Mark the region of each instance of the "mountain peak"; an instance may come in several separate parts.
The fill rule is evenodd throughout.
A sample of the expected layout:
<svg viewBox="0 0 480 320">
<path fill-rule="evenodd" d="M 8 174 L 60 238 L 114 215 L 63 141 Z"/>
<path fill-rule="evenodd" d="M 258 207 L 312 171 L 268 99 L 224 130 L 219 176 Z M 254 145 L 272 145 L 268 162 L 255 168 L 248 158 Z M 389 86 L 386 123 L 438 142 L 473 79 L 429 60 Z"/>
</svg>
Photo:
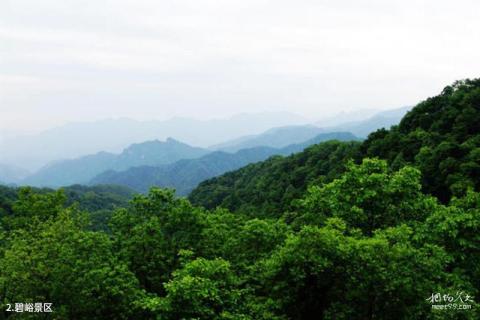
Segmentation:
<svg viewBox="0 0 480 320">
<path fill-rule="evenodd" d="M 182 144 L 181 142 L 171 137 L 168 137 L 165 141 L 166 143 L 173 144 Z"/>
</svg>

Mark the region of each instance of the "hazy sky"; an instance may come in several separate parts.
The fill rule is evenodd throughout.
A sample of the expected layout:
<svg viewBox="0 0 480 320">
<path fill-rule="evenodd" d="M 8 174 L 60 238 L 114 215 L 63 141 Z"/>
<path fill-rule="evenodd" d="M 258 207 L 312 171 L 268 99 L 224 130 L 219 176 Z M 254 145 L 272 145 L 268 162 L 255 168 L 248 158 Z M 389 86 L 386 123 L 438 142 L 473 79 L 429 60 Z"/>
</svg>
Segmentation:
<svg viewBox="0 0 480 320">
<path fill-rule="evenodd" d="M 410 105 L 438 92 L 446 85 L 457 79 L 480 76 L 480 0 L 337 0 L 333 1 L 311 0 L 160 0 L 0 0 L 0 130 L 38 129 L 68 121 L 120 117 L 164 119 L 173 116 L 186 116 L 200 118 L 222 117 L 241 112 L 285 110 L 316 118 L 342 110 L 369 109 L 385 109 Z"/>
</svg>

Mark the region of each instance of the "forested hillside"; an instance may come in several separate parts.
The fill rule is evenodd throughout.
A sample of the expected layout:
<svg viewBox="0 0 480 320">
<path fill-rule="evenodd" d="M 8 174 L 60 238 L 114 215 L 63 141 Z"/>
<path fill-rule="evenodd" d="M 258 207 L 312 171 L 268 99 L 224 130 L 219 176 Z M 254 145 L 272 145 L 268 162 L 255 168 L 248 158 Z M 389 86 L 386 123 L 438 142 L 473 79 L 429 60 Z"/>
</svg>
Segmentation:
<svg viewBox="0 0 480 320">
<path fill-rule="evenodd" d="M 21 190 L 9 213 L 1 215 L 0 270 L 0 298 L 5 306 L 16 301 L 47 301 L 52 303 L 55 317 L 62 319 L 259 319 L 479 319 L 478 306 L 474 299 L 480 291 L 479 272 L 480 194 L 471 192 L 445 206 L 421 191 L 419 170 L 408 166 L 390 173 L 385 161 L 365 159 L 361 165 L 350 164 L 347 170 L 338 180 L 309 189 L 301 199 L 297 211 L 279 219 L 249 217 L 222 209 L 208 211 L 193 206 L 185 199 L 179 199 L 169 190 L 152 189 L 148 195 L 136 197 L 128 207 L 116 210 L 104 230 L 91 231 L 91 214 L 67 205 L 63 192 L 35 194 L 30 190 Z M 466 310 L 435 310 L 429 301 L 437 293 L 463 299 Z M 12 197 L 12 190 L 2 190 L 6 197 Z M 34 319 L 34 314 L 24 313 L 22 317 Z M 3 312 L 7 318 L 18 314 Z"/>
<path fill-rule="evenodd" d="M 381 129 L 371 134 L 366 141 L 361 144 L 359 152 L 356 145 L 342 147 L 352 149 L 345 154 L 357 161 L 366 157 L 376 157 L 387 160 L 391 169 L 398 169 L 408 164 L 416 167 L 422 171 L 422 186 L 425 192 L 435 196 L 445 203 L 454 195 L 462 196 L 470 186 L 478 191 L 480 184 L 480 79 L 460 81 L 444 89 L 441 94 L 421 102 L 404 117 L 398 126 L 394 126 L 390 129 Z M 315 179 L 328 181 L 339 175 L 339 167 L 344 167 L 346 158 L 340 162 L 334 157 L 331 162 L 325 155 L 323 149 L 328 146 L 318 146 L 300 154 L 256 164 L 201 183 L 190 195 L 190 200 L 195 204 L 214 209 L 218 205 L 227 207 L 232 210 L 241 210 L 255 213 L 259 210 L 263 213 L 271 207 L 286 209 L 291 207 L 291 201 L 305 190 L 313 179 L 302 179 L 306 175 L 298 172 L 299 168 L 306 172 L 313 172 Z M 281 186 L 286 196 L 281 195 L 276 188 L 263 188 L 268 185 Z M 303 158 L 313 159 L 298 167 L 298 160 Z"/>
<path fill-rule="evenodd" d="M 88 213 L 91 223 L 92 228 L 97 229 L 103 229 L 107 228 L 107 221 L 116 209 L 128 206 L 130 201 L 135 195 L 134 191 L 124 186 L 100 185 L 91 187 L 79 185 L 73 185 L 61 189 L 54 198 L 66 206 L 75 206 L 75 208 Z M 9 219 L 15 210 L 17 204 L 22 201 L 28 199 L 41 206 L 50 206 L 49 201 L 43 203 L 44 195 L 55 194 L 54 190 L 46 188 L 33 188 L 31 187 L 17 188 L 8 187 L 0 185 L 0 219 Z M 31 208 L 33 211 L 37 208 Z"/>
<path fill-rule="evenodd" d="M 127 204 L 131 191 L 108 186 L 90 188 L 77 186 L 59 190 L 0 187 L 0 299 L 5 307 L 1 316 L 10 319 L 38 319 L 37 314 L 7 312 L 7 307 L 20 303 L 50 302 L 54 311 L 52 319 L 279 320 L 340 319 L 344 320 L 479 319 L 480 267 L 480 194 L 478 190 L 478 127 L 480 80 L 459 82 L 415 107 L 397 127 L 372 133 L 366 142 L 324 142 L 287 157 L 274 157 L 204 183 L 190 197 L 198 206 L 183 198 L 176 197 L 173 190 L 153 188 L 146 194 L 137 195 Z M 439 165 L 436 176 L 427 170 Z"/>
<path fill-rule="evenodd" d="M 452 86 L 446 87 L 440 95 L 427 99 L 419 104 L 403 118 L 399 125 L 389 130 L 380 130 L 370 136 L 362 147 L 363 155 L 370 157 L 375 156 L 387 159 L 393 168 L 399 168 L 406 164 L 413 164 L 423 172 L 423 185 L 425 192 L 430 193 L 438 197 L 443 201 L 448 201 L 452 195 L 463 195 L 469 187 L 479 190 L 480 184 L 480 79 L 455 82 Z"/>
<path fill-rule="evenodd" d="M 303 151 L 287 157 L 277 156 L 262 162 L 249 165 L 238 170 L 227 173 L 219 177 L 203 182 L 190 193 L 189 198 L 192 203 L 211 208 L 221 206 L 228 209 L 258 216 L 277 216 L 290 209 L 290 205 L 293 200 L 302 196 L 310 184 L 318 184 L 329 181 L 338 176 L 344 171 L 346 161 L 350 159 L 360 160 L 360 142 L 351 142 L 329 141 L 324 143 L 311 146 Z"/>
</svg>

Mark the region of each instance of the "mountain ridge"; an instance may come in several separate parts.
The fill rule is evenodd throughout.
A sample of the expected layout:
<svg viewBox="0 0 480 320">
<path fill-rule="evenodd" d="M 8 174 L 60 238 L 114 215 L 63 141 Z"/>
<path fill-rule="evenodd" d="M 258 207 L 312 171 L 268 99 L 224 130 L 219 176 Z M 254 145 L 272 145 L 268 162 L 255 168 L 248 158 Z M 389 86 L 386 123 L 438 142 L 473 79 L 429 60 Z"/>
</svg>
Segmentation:
<svg viewBox="0 0 480 320">
<path fill-rule="evenodd" d="M 331 127 L 325 126 L 324 129 L 330 131 L 346 131 L 351 132 L 355 135 L 362 138 L 366 138 L 369 134 L 379 129 L 384 128 L 389 128 L 393 125 L 399 124 L 400 121 L 412 107 L 409 106 L 399 108 L 382 111 L 375 114 L 365 119 L 361 120 L 342 123 L 336 125 Z"/>
<path fill-rule="evenodd" d="M 146 192 L 153 185 L 164 187 L 175 188 L 178 195 L 186 195 L 199 183 L 204 180 L 244 166 L 254 162 L 264 160 L 275 155 L 286 155 L 302 150 L 309 145 L 332 139 L 343 140 L 358 140 L 358 138 L 347 132 L 335 132 L 329 133 L 321 134 L 314 138 L 301 143 L 288 146 L 280 149 L 262 146 L 239 150 L 235 153 L 230 153 L 222 151 L 215 151 L 196 159 L 192 159 L 188 160 L 184 159 L 168 165 L 154 167 L 150 166 L 134 167 L 121 172 L 109 171 L 103 173 L 93 178 L 89 183 L 90 185 L 101 184 L 118 184 L 126 186 L 141 192 Z"/>
<path fill-rule="evenodd" d="M 208 153 L 208 150 L 201 148 L 193 147 L 172 138 L 167 138 L 166 141 L 154 140 L 133 144 L 126 148 L 119 154 L 115 154 L 104 151 L 74 159 L 59 161 L 50 164 L 21 181 L 21 183 L 40 187 L 56 187 L 68 185 L 86 183 L 95 176 L 100 173 L 109 170 L 123 170 L 133 167 L 143 165 L 158 165 L 171 163 L 186 158 L 194 158 L 202 156 Z"/>
<path fill-rule="evenodd" d="M 239 150 L 259 146 L 267 146 L 277 148 L 282 148 L 295 143 L 300 143 L 312 138 L 321 133 L 325 133 L 325 130 L 313 125 L 303 125 L 299 126 L 285 126 L 272 128 L 259 134 L 246 136 L 209 147 L 210 149 L 227 151 L 228 152 L 235 152 Z"/>
<path fill-rule="evenodd" d="M 295 114 L 283 112 L 266 112 L 253 114 L 240 114 L 229 117 L 204 120 L 177 117 L 165 120 L 155 120 L 143 121 L 126 118 L 107 119 L 90 122 L 74 122 L 43 131 L 39 133 L 13 137 L 0 141 L 0 154 L 2 154 L 2 163 L 13 164 L 34 171 L 53 161 L 60 159 L 69 159 L 104 151 L 115 153 L 119 152 L 131 144 L 157 139 L 165 139 L 172 136 L 193 146 L 203 147 L 252 133 L 260 133 L 272 127 L 308 123 L 306 119 Z"/>
<path fill-rule="evenodd" d="M 407 165 L 414 166 L 422 172 L 422 186 L 423 192 L 434 196 L 444 203 L 448 203 L 453 197 L 463 197 L 468 190 L 480 190 L 480 108 L 480 79 L 459 81 L 447 87 L 438 95 L 422 101 L 404 115 L 399 123 L 373 132 L 361 144 L 350 147 L 343 143 L 333 148 L 329 143 L 324 143 L 287 158 L 263 161 L 204 181 L 190 193 L 189 198 L 191 202 L 209 209 L 221 206 L 233 211 L 248 213 L 287 212 L 295 208 L 294 200 L 298 199 L 307 189 L 310 184 L 320 185 L 339 177 L 344 170 L 349 159 L 359 163 L 364 158 L 377 158 L 387 160 L 390 170 L 399 170 Z"/>
</svg>

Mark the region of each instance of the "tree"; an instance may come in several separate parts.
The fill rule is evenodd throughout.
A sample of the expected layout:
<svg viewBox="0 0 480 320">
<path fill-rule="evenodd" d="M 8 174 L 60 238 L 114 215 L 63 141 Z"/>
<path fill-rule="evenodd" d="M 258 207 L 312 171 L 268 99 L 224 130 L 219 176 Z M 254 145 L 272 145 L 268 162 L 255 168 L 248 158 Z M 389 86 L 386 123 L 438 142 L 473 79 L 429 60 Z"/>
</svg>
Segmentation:
<svg viewBox="0 0 480 320">
<path fill-rule="evenodd" d="M 299 211 L 295 224 L 309 224 L 322 225 L 328 217 L 338 217 L 343 219 L 350 227 L 359 228 L 367 234 L 371 234 L 377 229 L 397 225 L 401 223 L 411 223 L 425 219 L 435 202 L 432 198 L 427 197 L 421 193 L 420 172 L 412 167 L 405 167 L 395 172 L 389 172 L 386 160 L 364 159 L 360 166 L 350 162 L 347 167 L 347 171 L 342 177 L 322 186 L 312 186 L 303 200 L 299 202 Z"/>
<path fill-rule="evenodd" d="M 304 226 L 299 233 L 290 236 L 285 243 L 263 262 L 263 288 L 257 295 L 267 291 L 276 302 L 275 313 L 284 314 L 290 319 L 402 319 L 435 318 L 425 300 L 433 292 L 440 292 L 453 288 L 469 288 L 469 286 L 450 277 L 447 267 L 450 258 L 441 247 L 428 244 L 423 244 L 417 247 L 410 240 L 413 230 L 405 225 L 377 232 L 373 237 L 365 237 L 357 235 L 349 236 L 346 224 L 337 218 L 330 218 L 324 227 Z M 458 316 L 474 319 L 475 315 L 465 312 Z"/>
<path fill-rule="evenodd" d="M 200 252 L 199 246 L 204 222 L 204 215 L 201 209 L 192 207 L 189 202 L 184 199 L 175 198 L 173 191 L 153 188 L 147 196 L 139 195 L 134 198 L 130 208 L 117 210 L 111 220 L 110 226 L 113 234 L 115 247 L 123 261 L 127 263 L 129 267 L 135 274 L 143 288 L 149 292 L 163 294 L 164 292 L 163 283 L 168 281 L 172 272 L 179 267 L 178 252 L 186 249 Z"/>
<path fill-rule="evenodd" d="M 174 272 L 173 277 L 169 282 L 165 284 L 166 296 L 156 300 L 157 304 L 150 302 L 149 307 L 156 308 L 160 319 L 203 319 L 207 320 L 212 319 L 251 319 L 242 313 L 242 291 L 237 288 L 239 282 L 227 261 L 220 259 L 210 260 L 199 258 L 185 264 L 185 265 Z"/>
<path fill-rule="evenodd" d="M 469 290 L 475 290 L 478 294 L 480 291 L 480 194 L 470 190 L 463 198 L 454 198 L 449 206 L 443 206 L 432 212 L 423 225 L 419 225 L 418 237 L 420 242 L 425 242 L 434 243 L 443 247 L 453 258 L 450 264 L 451 272 L 463 278 L 467 277 L 472 282 L 475 287 Z"/>
<path fill-rule="evenodd" d="M 67 209 L 59 212 L 57 216 L 35 224 L 29 230 L 21 229 L 14 232 L 10 238 L 0 261 L 0 286 L 2 290 L 0 297 L 3 303 L 22 302 L 52 302 L 56 317 L 74 319 L 127 319 L 134 311 L 131 303 L 141 292 L 138 288 L 138 281 L 125 264 L 118 260 L 113 251 L 111 242 L 106 234 L 84 230 L 86 221 L 84 216 Z"/>
</svg>

